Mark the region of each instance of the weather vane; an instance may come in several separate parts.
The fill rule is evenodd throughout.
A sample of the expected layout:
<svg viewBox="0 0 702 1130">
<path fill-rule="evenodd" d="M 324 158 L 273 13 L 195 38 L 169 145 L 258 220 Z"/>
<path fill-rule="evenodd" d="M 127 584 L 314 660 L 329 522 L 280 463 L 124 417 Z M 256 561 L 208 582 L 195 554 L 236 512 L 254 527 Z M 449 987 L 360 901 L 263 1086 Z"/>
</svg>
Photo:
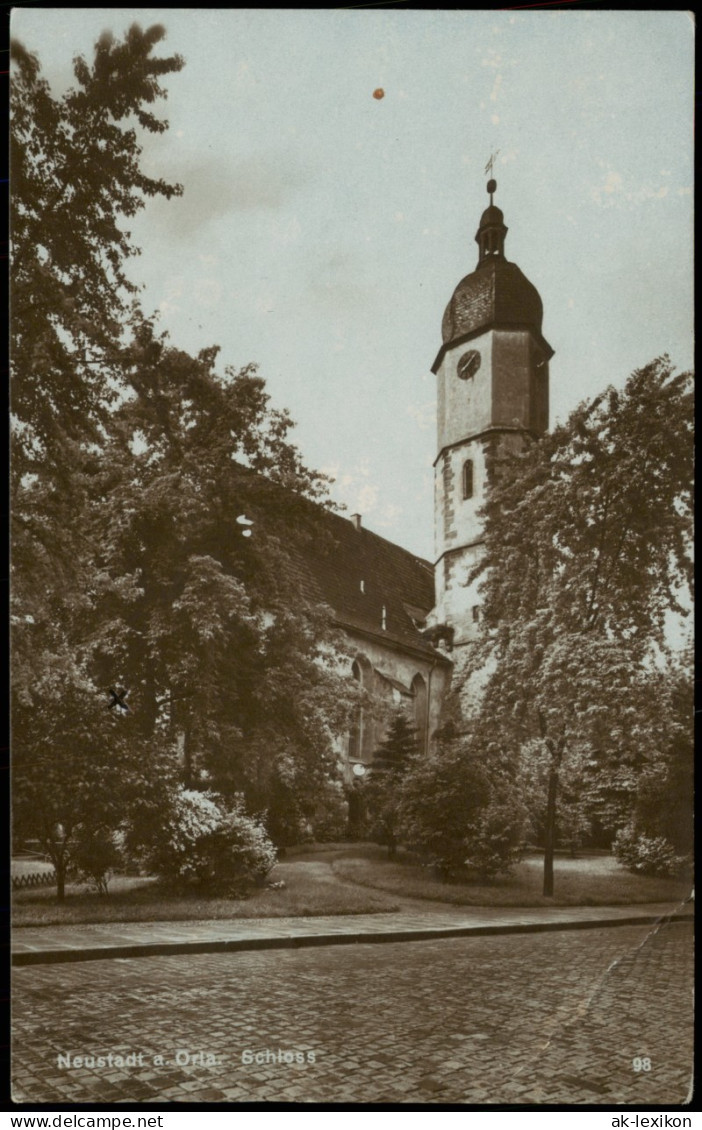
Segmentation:
<svg viewBox="0 0 702 1130">
<path fill-rule="evenodd" d="M 487 176 L 488 172 L 491 176 L 492 175 L 494 164 L 500 151 L 499 149 L 492 153 L 485 167 L 484 171 Z"/>
</svg>

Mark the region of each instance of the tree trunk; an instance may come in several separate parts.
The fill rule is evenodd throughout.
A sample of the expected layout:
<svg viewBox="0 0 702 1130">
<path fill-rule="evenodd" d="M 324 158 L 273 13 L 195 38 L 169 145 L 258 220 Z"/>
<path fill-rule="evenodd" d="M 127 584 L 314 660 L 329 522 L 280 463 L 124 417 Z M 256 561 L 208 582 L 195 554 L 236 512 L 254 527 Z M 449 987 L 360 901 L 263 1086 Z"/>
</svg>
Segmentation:
<svg viewBox="0 0 702 1130">
<path fill-rule="evenodd" d="M 57 893 L 57 901 L 61 902 L 65 901 L 65 886 L 67 866 L 67 859 L 65 842 L 61 845 L 53 846 L 53 850 L 49 852 L 50 857 L 53 864 L 56 877 Z"/>
<path fill-rule="evenodd" d="M 554 889 L 554 860 L 556 813 L 556 805 L 558 782 L 558 770 L 553 766 L 549 774 L 545 832 L 544 868 L 543 895 L 552 898 Z"/>
<path fill-rule="evenodd" d="M 193 786 L 193 773 L 192 758 L 191 739 L 189 722 L 186 722 L 183 734 L 184 739 L 183 744 L 183 781 L 185 789 L 191 789 Z"/>
<path fill-rule="evenodd" d="M 57 890 L 57 901 L 61 902 L 65 901 L 65 885 L 68 859 L 67 854 L 67 846 L 70 836 L 66 834 L 65 826 L 50 824 L 47 830 L 47 822 L 45 819 L 43 823 L 44 831 L 40 841 L 54 868 Z"/>
</svg>

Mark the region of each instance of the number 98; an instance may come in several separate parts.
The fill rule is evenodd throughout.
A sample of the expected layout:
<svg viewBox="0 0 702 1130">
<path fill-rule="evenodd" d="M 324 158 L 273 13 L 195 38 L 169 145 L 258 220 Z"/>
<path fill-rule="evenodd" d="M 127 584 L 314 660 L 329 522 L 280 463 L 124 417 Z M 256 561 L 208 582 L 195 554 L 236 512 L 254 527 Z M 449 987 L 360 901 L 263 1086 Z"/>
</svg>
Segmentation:
<svg viewBox="0 0 702 1130">
<path fill-rule="evenodd" d="M 651 1061 L 649 1057 L 635 1057 L 632 1062 L 633 1069 L 636 1073 L 643 1071 L 648 1073 L 651 1069 Z"/>
</svg>

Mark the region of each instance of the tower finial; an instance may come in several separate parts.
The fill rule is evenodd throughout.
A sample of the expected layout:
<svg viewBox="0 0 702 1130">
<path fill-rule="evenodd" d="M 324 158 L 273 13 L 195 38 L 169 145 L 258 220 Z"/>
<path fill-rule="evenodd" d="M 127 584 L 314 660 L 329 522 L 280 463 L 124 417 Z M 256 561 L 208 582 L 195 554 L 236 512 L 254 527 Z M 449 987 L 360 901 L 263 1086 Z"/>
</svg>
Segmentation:
<svg viewBox="0 0 702 1130">
<path fill-rule="evenodd" d="M 492 177 L 495 161 L 500 151 L 499 149 L 492 153 L 491 153 L 484 171 L 485 175 L 490 174 L 490 178 L 487 184 L 487 190 L 490 195 L 490 205 L 493 206 L 493 195 L 497 187 L 497 183 Z"/>
</svg>

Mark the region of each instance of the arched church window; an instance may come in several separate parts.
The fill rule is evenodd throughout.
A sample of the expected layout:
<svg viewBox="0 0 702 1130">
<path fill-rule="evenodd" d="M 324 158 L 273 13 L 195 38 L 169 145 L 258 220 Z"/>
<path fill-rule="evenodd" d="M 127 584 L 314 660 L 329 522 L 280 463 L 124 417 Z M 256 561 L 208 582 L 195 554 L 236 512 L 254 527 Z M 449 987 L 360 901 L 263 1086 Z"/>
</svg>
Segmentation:
<svg viewBox="0 0 702 1130">
<path fill-rule="evenodd" d="M 463 498 L 468 499 L 472 498 L 474 493 L 474 469 L 472 460 L 466 460 L 463 466 L 462 478 L 463 492 Z"/>
<path fill-rule="evenodd" d="M 369 762 L 373 751 L 373 728 L 372 719 L 364 707 L 363 703 L 359 702 L 355 709 L 353 718 L 348 737 L 348 758 L 350 762 Z M 351 672 L 353 677 L 360 685 L 364 689 L 368 691 L 372 690 L 373 669 L 369 660 L 364 655 L 359 655 L 353 663 Z"/>
<path fill-rule="evenodd" d="M 428 711 L 427 688 L 426 683 L 421 675 L 417 673 L 410 684 L 413 695 L 414 717 L 414 725 L 417 731 L 417 744 L 420 751 L 426 752 L 427 722 Z"/>
<path fill-rule="evenodd" d="M 358 761 L 360 754 L 360 741 L 362 718 L 362 706 L 359 704 L 355 707 L 348 739 L 348 757 L 350 762 Z M 352 666 L 352 676 L 356 681 L 361 682 L 361 671 L 358 664 L 355 660 Z"/>
</svg>

